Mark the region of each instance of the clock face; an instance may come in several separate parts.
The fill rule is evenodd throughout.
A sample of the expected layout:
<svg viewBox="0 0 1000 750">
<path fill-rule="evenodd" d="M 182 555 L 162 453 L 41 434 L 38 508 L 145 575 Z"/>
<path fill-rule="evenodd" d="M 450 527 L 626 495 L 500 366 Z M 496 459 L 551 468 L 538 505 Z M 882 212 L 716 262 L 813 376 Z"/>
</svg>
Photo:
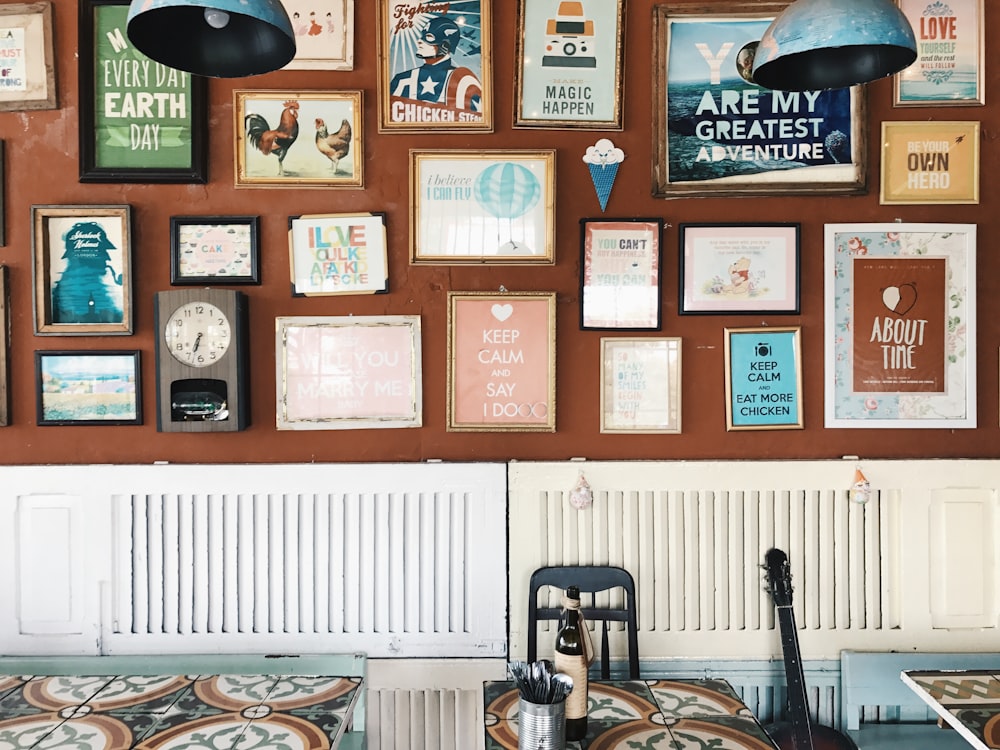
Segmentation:
<svg viewBox="0 0 1000 750">
<path fill-rule="evenodd" d="M 224 312 L 214 305 L 206 302 L 195 301 L 180 305 L 168 318 L 163 333 L 167 349 L 176 360 L 191 367 L 205 367 L 219 362 L 229 349 L 232 338 L 232 326 Z"/>
</svg>

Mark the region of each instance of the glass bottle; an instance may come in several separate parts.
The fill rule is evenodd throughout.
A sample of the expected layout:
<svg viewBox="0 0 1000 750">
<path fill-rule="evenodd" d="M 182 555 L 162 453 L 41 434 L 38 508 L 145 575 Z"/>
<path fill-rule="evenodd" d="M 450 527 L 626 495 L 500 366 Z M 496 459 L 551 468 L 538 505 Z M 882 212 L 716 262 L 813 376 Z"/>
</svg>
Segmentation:
<svg viewBox="0 0 1000 750">
<path fill-rule="evenodd" d="M 566 591 L 563 601 L 564 613 L 564 622 L 556 636 L 554 663 L 556 671 L 568 674 L 573 680 L 573 688 L 566 700 L 566 740 L 581 740 L 585 738 L 587 730 L 588 685 L 588 658 L 585 650 L 584 635 L 581 631 L 580 608 L 580 594 L 577 586 L 569 586 Z"/>
</svg>

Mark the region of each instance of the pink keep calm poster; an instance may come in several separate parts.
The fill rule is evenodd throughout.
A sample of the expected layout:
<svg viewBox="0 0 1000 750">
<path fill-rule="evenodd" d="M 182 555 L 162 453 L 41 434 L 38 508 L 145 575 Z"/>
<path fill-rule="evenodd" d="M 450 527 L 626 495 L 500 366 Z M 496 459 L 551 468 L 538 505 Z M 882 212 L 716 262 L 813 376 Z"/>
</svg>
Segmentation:
<svg viewBox="0 0 1000 750">
<path fill-rule="evenodd" d="M 448 431 L 555 431 L 555 293 L 489 294 L 452 292 L 449 296 L 449 392 Z"/>
</svg>

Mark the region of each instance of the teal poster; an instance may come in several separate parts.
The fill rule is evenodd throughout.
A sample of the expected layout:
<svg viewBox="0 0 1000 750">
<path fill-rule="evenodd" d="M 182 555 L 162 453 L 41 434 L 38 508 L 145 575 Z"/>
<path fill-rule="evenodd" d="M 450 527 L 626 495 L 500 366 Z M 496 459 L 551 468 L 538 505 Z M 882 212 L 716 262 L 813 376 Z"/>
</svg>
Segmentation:
<svg viewBox="0 0 1000 750">
<path fill-rule="evenodd" d="M 191 169 L 194 160 L 192 142 L 192 76 L 153 61 L 134 48 L 126 35 L 127 4 L 117 5 L 102 5 L 95 8 L 94 112 L 95 160 L 98 168 L 143 169 Z"/>
<path fill-rule="evenodd" d="M 798 329 L 769 331 L 756 329 L 742 332 L 728 331 L 730 402 L 730 429 L 761 429 L 771 427 L 802 427 L 801 408 L 801 377 Z"/>
</svg>

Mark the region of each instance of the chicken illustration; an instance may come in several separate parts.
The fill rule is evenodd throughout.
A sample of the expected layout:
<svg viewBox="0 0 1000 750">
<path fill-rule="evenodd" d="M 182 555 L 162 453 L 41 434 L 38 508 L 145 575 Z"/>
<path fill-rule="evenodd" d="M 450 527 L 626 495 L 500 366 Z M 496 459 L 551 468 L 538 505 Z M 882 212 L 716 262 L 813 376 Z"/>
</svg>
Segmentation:
<svg viewBox="0 0 1000 750">
<path fill-rule="evenodd" d="M 281 114 L 277 129 L 271 129 L 266 119 L 258 114 L 253 113 L 246 115 L 245 124 L 248 140 L 251 145 L 265 155 L 274 154 L 278 160 L 278 175 L 284 175 L 283 162 L 289 149 L 299 135 L 298 115 L 299 103 L 293 99 L 283 103 L 284 108 Z"/>
<path fill-rule="evenodd" d="M 331 169 L 335 174 L 338 169 L 339 161 L 348 153 L 352 136 L 352 129 L 348 120 L 344 119 L 339 129 L 335 133 L 330 134 L 324 120 L 317 117 L 315 121 L 316 129 L 316 134 L 315 138 L 317 149 L 331 161 Z"/>
</svg>

